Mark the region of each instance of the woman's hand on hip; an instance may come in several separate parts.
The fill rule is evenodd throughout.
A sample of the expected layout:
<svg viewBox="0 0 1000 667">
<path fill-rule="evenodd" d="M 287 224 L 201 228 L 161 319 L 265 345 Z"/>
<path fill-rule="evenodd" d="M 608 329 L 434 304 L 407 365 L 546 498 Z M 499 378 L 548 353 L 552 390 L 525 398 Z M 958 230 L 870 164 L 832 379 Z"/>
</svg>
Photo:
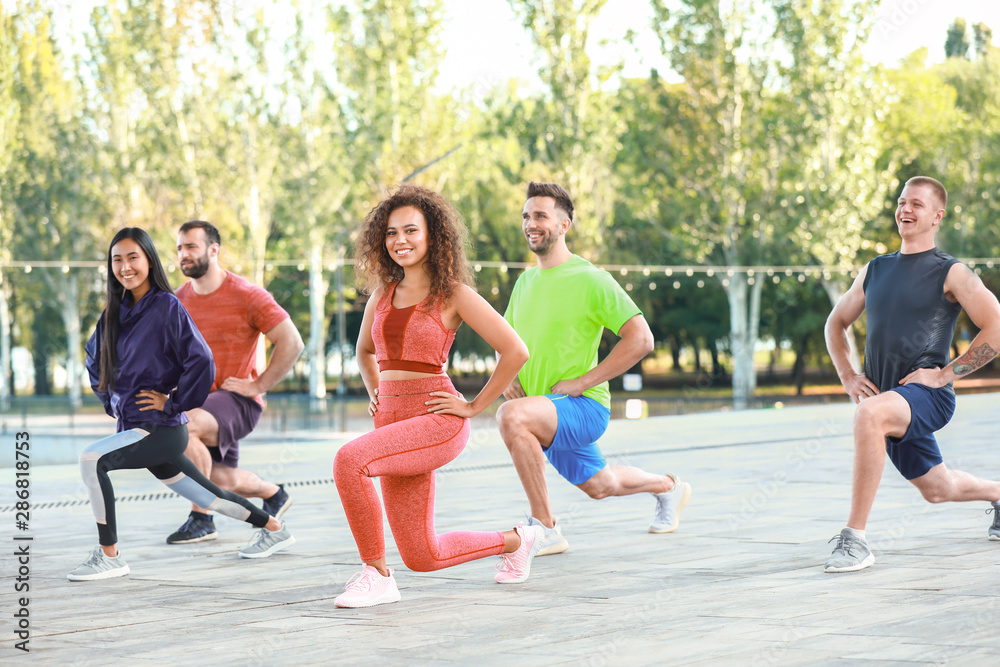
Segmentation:
<svg viewBox="0 0 1000 667">
<path fill-rule="evenodd" d="M 464 418 L 470 418 L 476 415 L 478 412 L 471 403 L 465 400 L 462 394 L 455 395 L 448 392 L 441 391 L 429 392 L 431 399 L 425 402 L 428 407 L 427 412 L 437 414 L 449 414 Z"/>
<path fill-rule="evenodd" d="M 136 404 L 144 407 L 140 407 L 140 411 L 159 410 L 162 412 L 168 399 L 168 394 L 163 394 L 154 390 L 143 390 L 136 393 Z"/>
</svg>

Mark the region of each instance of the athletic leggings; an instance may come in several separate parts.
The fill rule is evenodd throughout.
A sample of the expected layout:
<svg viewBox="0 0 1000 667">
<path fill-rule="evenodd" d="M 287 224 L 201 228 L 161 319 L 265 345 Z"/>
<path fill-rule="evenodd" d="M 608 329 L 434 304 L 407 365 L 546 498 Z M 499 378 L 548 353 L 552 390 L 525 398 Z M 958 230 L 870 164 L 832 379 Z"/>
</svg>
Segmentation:
<svg viewBox="0 0 1000 667">
<path fill-rule="evenodd" d="M 380 382 L 374 431 L 349 442 L 340 448 L 334 461 L 334 478 L 362 561 L 371 562 L 386 556 L 381 506 L 371 477 L 380 477 L 386 515 L 404 564 L 413 571 L 433 571 L 504 552 L 503 533 L 458 531 L 437 535 L 434 526 L 435 470 L 454 459 L 464 449 L 470 434 L 469 420 L 451 415 L 428 414 L 425 403 L 431 390 L 458 394 L 448 377 L 443 375 L 412 380 Z"/>
<path fill-rule="evenodd" d="M 269 519 L 269 515 L 239 495 L 221 489 L 204 476 L 184 454 L 188 440 L 187 425 L 173 426 L 151 426 L 149 430 L 135 428 L 115 434 L 86 447 L 79 460 L 83 481 L 88 490 L 98 529 L 100 545 L 109 546 L 117 543 L 114 492 L 108 472 L 112 470 L 146 468 L 167 487 L 197 505 L 252 524 L 257 527 L 264 527 Z"/>
</svg>

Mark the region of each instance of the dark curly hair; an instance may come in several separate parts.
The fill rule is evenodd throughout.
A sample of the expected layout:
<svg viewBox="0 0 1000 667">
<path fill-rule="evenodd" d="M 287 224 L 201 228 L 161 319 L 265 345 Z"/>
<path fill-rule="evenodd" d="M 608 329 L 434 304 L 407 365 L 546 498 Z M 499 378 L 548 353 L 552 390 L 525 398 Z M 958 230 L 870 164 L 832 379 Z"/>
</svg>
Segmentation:
<svg viewBox="0 0 1000 667">
<path fill-rule="evenodd" d="M 386 247 L 387 224 L 390 214 L 398 209 L 409 206 L 419 209 L 426 221 L 428 236 L 427 259 L 424 266 L 431 280 L 431 298 L 445 301 L 449 299 L 456 284 L 460 283 L 475 286 L 466 255 L 469 244 L 467 231 L 460 214 L 443 196 L 429 189 L 411 184 L 402 184 L 393 190 L 369 212 L 365 219 L 357 244 L 356 268 L 359 279 L 365 281 L 369 294 L 382 285 L 401 280 L 404 275 L 403 269 L 391 257 Z"/>
</svg>

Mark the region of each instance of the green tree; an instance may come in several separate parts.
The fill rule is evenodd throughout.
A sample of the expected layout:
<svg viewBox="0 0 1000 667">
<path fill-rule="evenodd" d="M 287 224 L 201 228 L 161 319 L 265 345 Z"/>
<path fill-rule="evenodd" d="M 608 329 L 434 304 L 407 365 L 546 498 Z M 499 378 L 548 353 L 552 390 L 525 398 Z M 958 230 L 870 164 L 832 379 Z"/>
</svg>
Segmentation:
<svg viewBox="0 0 1000 667">
<path fill-rule="evenodd" d="M 574 251 L 596 258 L 603 244 L 605 231 L 613 224 L 616 184 L 611 166 L 617 147 L 618 126 L 614 115 L 613 96 L 602 91 L 600 87 L 608 85 L 618 68 L 595 68 L 587 51 L 591 29 L 607 0 L 508 0 L 542 57 L 539 74 L 545 87 L 545 96 L 529 101 L 520 111 L 524 130 L 520 134 L 526 157 L 526 180 L 554 180 L 563 184 L 576 199 Z"/>
<path fill-rule="evenodd" d="M 10 167 L 13 157 L 20 110 L 15 97 L 13 84 L 17 69 L 17 52 L 15 48 L 15 32 L 13 15 L 5 9 L 0 1 L 0 409 L 6 409 L 12 388 L 10 383 L 11 361 L 11 324 L 10 311 L 11 283 L 2 266 L 12 259 L 11 250 L 14 236 L 12 218 L 6 214 L 8 203 L 5 193 L 10 192 L 11 182 L 8 177 Z"/>
<path fill-rule="evenodd" d="M 97 180 L 93 178 L 96 168 L 93 158 L 97 151 L 83 115 L 80 91 L 74 78 L 64 74 L 61 57 L 56 44 L 50 11 L 33 1 L 15 16 L 15 41 L 19 60 L 12 88 L 19 107 L 32 110 L 31 114 L 22 114 L 9 178 L 10 190 L 9 209 L 18 233 L 14 238 L 13 253 L 22 259 L 57 262 L 98 256 L 100 244 L 97 226 L 106 213 L 102 206 L 104 199 Z M 80 307 L 87 294 L 80 292 L 90 285 L 67 265 L 39 269 L 35 274 L 43 281 L 46 303 L 58 303 L 65 344 L 65 361 L 70 399 L 76 405 L 80 400 L 83 369 Z M 51 341 L 53 337 L 46 335 L 35 340 Z"/>
<path fill-rule="evenodd" d="M 974 50 L 977 59 L 981 59 L 987 56 L 992 48 L 992 30 L 986 23 L 980 22 L 973 25 L 974 37 Z"/>
<path fill-rule="evenodd" d="M 968 52 L 970 47 L 970 43 L 967 32 L 967 23 L 964 18 L 958 17 L 949 26 L 945 43 L 945 53 L 947 58 L 968 58 Z"/>
<path fill-rule="evenodd" d="M 751 267 L 779 262 L 852 259 L 860 225 L 879 191 L 873 165 L 877 150 L 871 116 L 873 109 L 852 99 L 864 90 L 861 52 L 871 20 L 868 2 L 819 2 L 807 8 L 777 0 L 767 3 L 736 2 L 724 7 L 710 0 L 687 0 L 672 12 L 663 2 L 654 1 L 655 25 L 665 53 L 684 81 L 670 92 L 678 98 L 668 106 L 676 113 L 661 130 L 676 140 L 674 180 L 664 183 L 665 198 L 674 205 L 667 224 L 682 241 L 687 260 L 722 266 L 718 273 L 730 306 L 729 348 L 733 356 L 733 395 L 736 406 L 745 406 L 757 383 L 752 356 L 759 337 L 761 294 L 765 280 Z M 773 33 L 760 26 L 774 26 Z"/>
</svg>

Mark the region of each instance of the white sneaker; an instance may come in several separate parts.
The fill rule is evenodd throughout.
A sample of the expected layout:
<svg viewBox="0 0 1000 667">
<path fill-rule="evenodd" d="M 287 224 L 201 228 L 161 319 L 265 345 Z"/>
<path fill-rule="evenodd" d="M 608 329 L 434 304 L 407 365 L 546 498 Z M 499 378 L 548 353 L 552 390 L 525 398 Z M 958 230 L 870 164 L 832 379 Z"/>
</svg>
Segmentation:
<svg viewBox="0 0 1000 667">
<path fill-rule="evenodd" d="M 394 570 L 389 569 L 389 576 L 385 577 L 375 568 L 364 563 L 361 572 L 355 574 L 345 586 L 345 592 L 335 599 L 334 603 L 337 607 L 348 608 L 362 608 L 400 601 L 401 597 L 394 576 Z"/>
<path fill-rule="evenodd" d="M 530 573 L 531 561 L 536 556 L 544 536 L 544 528 L 540 526 L 526 526 L 522 523 L 515 529 L 521 538 L 521 543 L 517 550 L 511 553 L 501 554 L 501 561 L 494 567 L 498 572 L 495 577 L 496 583 L 520 583 L 526 580 Z"/>
<path fill-rule="evenodd" d="M 126 576 L 130 571 L 129 567 L 122 557 L 120 551 L 118 556 L 112 558 L 105 555 L 102 548 L 97 546 L 87 560 L 67 575 L 69 581 L 89 581 Z"/>
<path fill-rule="evenodd" d="M 528 516 L 528 526 L 539 526 L 543 528 L 544 533 L 537 556 L 551 555 L 565 552 L 569 547 L 569 543 L 562 534 L 559 522 L 558 517 L 554 517 L 554 528 L 547 527 L 534 517 Z"/>
<path fill-rule="evenodd" d="M 674 486 L 669 492 L 653 494 L 657 501 L 656 514 L 653 522 L 649 527 L 649 533 L 671 533 L 679 526 L 679 515 L 689 501 L 692 492 L 691 485 L 680 481 L 675 475 L 668 473 L 667 476 L 674 480 Z"/>
</svg>

